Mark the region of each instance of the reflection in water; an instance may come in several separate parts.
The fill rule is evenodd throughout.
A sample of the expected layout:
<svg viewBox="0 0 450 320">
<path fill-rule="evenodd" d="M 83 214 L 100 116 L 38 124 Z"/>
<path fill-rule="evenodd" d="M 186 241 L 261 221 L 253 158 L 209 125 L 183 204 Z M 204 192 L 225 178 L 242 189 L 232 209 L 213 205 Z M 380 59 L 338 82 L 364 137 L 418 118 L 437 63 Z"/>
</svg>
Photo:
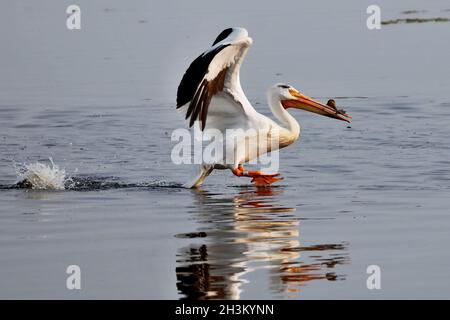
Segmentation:
<svg viewBox="0 0 450 320">
<path fill-rule="evenodd" d="M 196 205 L 191 211 L 201 231 L 178 235 L 178 237 L 193 239 L 190 245 L 181 249 L 177 256 L 177 288 L 184 298 L 193 299 L 239 299 L 242 289 L 249 280 L 247 276 L 254 271 L 266 271 L 269 275 L 269 286 L 271 291 L 283 296 L 299 292 L 302 285 L 309 281 L 322 279 L 331 281 L 344 279 L 345 275 L 339 275 L 332 271 L 335 265 L 349 262 L 345 243 L 302 247 L 299 241 L 299 220 L 294 213 L 295 209 L 278 205 L 275 201 L 282 192 L 281 187 L 263 188 L 245 187 L 235 196 L 228 196 L 198 190 L 193 191 L 196 198 Z"/>
<path fill-rule="evenodd" d="M 63 197 L 62 193 L 60 191 L 52 190 L 46 191 L 48 190 L 36 190 L 30 189 L 20 194 L 21 196 L 22 197 L 33 200 L 53 200 L 53 201 Z"/>
</svg>

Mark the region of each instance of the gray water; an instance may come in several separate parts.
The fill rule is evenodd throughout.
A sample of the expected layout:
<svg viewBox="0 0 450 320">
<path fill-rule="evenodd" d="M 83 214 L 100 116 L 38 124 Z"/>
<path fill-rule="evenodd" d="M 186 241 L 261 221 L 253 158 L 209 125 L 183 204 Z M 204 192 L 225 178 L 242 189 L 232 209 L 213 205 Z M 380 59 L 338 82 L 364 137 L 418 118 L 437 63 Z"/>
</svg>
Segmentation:
<svg viewBox="0 0 450 320">
<path fill-rule="evenodd" d="M 392 24 L 373 31 L 366 29 L 366 8 L 372 1 L 347 1 L 343 3 L 283 1 L 260 3 L 233 1 L 212 3 L 208 1 L 81 1 L 76 1 L 82 11 L 82 30 L 69 32 L 65 26 L 67 1 L 10 1 L 2 4 L 0 16 L 0 233 L 0 298 L 126 298 L 193 299 L 426 298 L 450 298 L 449 210 L 450 172 L 450 106 L 449 89 L 450 23 Z M 255 189 L 248 180 L 232 176 L 230 172 L 215 172 L 198 191 L 181 188 L 189 168 L 171 163 L 171 131 L 185 125 L 174 110 L 176 87 L 190 61 L 209 46 L 219 32 L 229 26 L 245 26 L 255 41 L 242 68 L 241 81 L 249 99 L 259 111 L 268 114 L 264 91 L 275 82 L 286 82 L 323 101 L 333 97 L 354 119 L 352 125 L 294 110 L 302 128 L 302 140 L 281 151 L 281 173 L 285 179 L 271 188 Z M 8 189 L 18 181 L 14 164 L 47 162 L 49 157 L 79 184 L 67 191 Z M 429 18 L 450 16 L 448 1 L 414 1 L 379 1 L 383 20 L 404 18 L 403 10 L 427 10 L 413 16 Z M 66 289 L 66 267 L 74 264 L 81 267 L 81 290 Z M 381 290 L 367 290 L 367 266 L 378 265 L 381 269 Z"/>
</svg>

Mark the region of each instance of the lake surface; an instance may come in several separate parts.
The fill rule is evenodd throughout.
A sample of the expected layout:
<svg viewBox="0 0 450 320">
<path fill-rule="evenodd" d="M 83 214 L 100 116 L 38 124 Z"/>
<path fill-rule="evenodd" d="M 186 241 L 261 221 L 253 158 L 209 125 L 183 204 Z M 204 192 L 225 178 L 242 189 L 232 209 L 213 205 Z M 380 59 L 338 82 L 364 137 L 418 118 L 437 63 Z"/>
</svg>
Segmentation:
<svg viewBox="0 0 450 320">
<path fill-rule="evenodd" d="M 450 254 L 446 244 L 450 243 L 450 105 L 449 90 L 450 22 L 384 25 L 381 30 L 367 30 L 366 23 L 368 1 L 354 1 L 343 4 L 283 2 L 256 5 L 235 0 L 224 3 L 173 1 L 160 2 L 78 1 L 82 14 L 81 31 L 67 31 L 65 24 L 67 3 L 12 1 L 2 5 L 0 16 L 0 292 L 0 298 L 50 298 L 229 299 L 450 298 Z M 332 98 L 354 118 L 351 125 L 299 111 L 294 112 L 302 127 L 302 140 L 280 152 L 283 181 L 270 188 L 254 188 L 246 178 L 237 178 L 227 171 L 216 171 L 198 191 L 180 188 L 190 169 L 171 163 L 171 132 L 185 124 L 174 110 L 177 85 L 190 61 L 210 45 L 220 31 L 229 26 L 245 26 L 255 41 L 242 67 L 241 80 L 248 97 L 258 110 L 268 115 L 264 92 L 274 83 L 285 82 L 322 101 Z M 15 169 L 25 163 L 48 163 L 50 158 L 76 182 L 68 191 L 10 189 L 19 180 Z M 415 15 L 423 18 L 450 17 L 448 1 L 405 1 L 399 2 L 379 1 L 383 20 L 404 18 L 403 10 L 427 10 Z M 77 264 L 81 269 L 81 290 L 66 289 L 66 267 Z M 381 290 L 369 290 L 366 284 L 370 264 L 381 268 Z"/>
</svg>

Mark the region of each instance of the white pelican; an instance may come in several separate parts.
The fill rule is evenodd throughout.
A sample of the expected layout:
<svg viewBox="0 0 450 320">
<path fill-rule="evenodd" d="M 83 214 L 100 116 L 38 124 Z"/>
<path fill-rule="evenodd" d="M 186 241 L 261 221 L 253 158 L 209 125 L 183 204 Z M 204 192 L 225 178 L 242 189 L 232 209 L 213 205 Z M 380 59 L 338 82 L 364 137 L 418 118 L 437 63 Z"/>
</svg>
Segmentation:
<svg viewBox="0 0 450 320">
<path fill-rule="evenodd" d="M 193 61 L 184 75 L 178 88 L 177 97 L 177 110 L 184 112 L 190 128 L 196 122 L 204 133 L 211 129 L 219 130 L 225 137 L 223 141 L 228 149 L 215 159 L 196 165 L 194 175 L 184 185 L 189 188 L 199 186 L 214 169 L 229 169 L 237 176 L 251 177 L 253 182 L 257 185 L 267 185 L 280 180 L 278 173 L 272 174 L 267 174 L 260 171 L 246 171 L 242 165 L 268 152 L 286 147 L 296 141 L 300 134 L 300 124 L 288 113 L 287 108 L 302 109 L 329 117 L 349 122 L 352 118 L 342 110 L 338 110 L 330 100 L 328 104 L 323 104 L 301 93 L 291 86 L 283 84 L 277 84 L 270 88 L 267 94 L 268 103 L 273 114 L 279 123 L 257 112 L 246 97 L 241 86 L 239 74 L 241 65 L 252 42 L 246 29 L 240 28 L 228 28 L 220 33 L 210 48 Z M 227 129 L 242 129 L 243 133 L 236 142 L 236 137 L 229 139 L 226 135 Z M 232 150 L 231 161 L 227 158 Z M 267 148 L 259 148 L 263 143 Z M 275 140 L 275 147 L 270 148 Z"/>
</svg>

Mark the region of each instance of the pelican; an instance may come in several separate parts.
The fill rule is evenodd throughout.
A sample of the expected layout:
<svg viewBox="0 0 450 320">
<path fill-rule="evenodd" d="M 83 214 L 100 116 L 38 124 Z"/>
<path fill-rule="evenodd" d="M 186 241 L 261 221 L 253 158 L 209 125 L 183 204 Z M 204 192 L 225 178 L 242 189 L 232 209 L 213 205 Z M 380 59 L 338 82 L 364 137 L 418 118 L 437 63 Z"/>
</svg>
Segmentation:
<svg viewBox="0 0 450 320">
<path fill-rule="evenodd" d="M 210 48 L 204 52 L 192 62 L 183 76 L 177 92 L 177 110 L 184 114 L 190 128 L 197 125 L 206 138 L 211 130 L 222 133 L 225 138 L 221 141 L 227 148 L 215 158 L 195 165 L 193 176 L 183 185 L 188 188 L 192 188 L 200 186 L 208 175 L 215 169 L 229 169 L 237 177 L 251 177 L 256 186 L 269 185 L 280 180 L 279 173 L 265 173 L 261 171 L 249 171 L 244 168 L 244 164 L 266 153 L 283 148 L 298 140 L 300 133 L 300 125 L 287 110 L 292 108 L 301 109 L 328 117 L 350 122 L 352 118 L 344 111 L 336 108 L 333 99 L 324 104 L 309 97 L 288 84 L 277 84 L 271 87 L 267 93 L 268 104 L 277 122 L 257 112 L 245 95 L 240 83 L 240 67 L 253 41 L 245 28 L 229 28 L 222 31 L 217 37 Z M 225 133 L 230 129 L 240 129 L 241 136 L 229 138 Z M 261 149 L 262 145 L 269 146 Z"/>
</svg>

